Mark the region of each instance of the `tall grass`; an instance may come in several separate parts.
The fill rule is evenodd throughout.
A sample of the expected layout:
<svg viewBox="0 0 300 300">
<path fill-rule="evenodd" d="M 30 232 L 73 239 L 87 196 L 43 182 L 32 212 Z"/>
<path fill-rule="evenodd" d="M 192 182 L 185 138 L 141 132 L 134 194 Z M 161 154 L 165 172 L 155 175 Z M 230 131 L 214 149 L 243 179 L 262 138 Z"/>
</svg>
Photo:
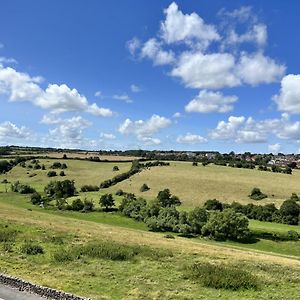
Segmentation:
<svg viewBox="0 0 300 300">
<path fill-rule="evenodd" d="M 234 266 L 218 265 L 213 264 L 209 263 L 196 263 L 191 266 L 187 267 L 187 277 L 195 280 L 200 282 L 203 286 L 218 289 L 238 290 L 241 289 L 258 289 L 258 278 L 247 271 Z"/>
</svg>

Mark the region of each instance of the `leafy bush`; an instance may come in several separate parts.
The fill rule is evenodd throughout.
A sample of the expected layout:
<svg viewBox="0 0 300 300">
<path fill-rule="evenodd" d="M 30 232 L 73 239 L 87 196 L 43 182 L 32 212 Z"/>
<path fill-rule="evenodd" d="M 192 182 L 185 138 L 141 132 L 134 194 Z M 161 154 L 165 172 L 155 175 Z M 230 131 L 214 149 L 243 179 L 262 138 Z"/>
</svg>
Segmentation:
<svg viewBox="0 0 300 300">
<path fill-rule="evenodd" d="M 216 199 L 209 199 L 211 200 L 207 200 L 204 204 L 205 209 L 210 210 L 217 210 L 222 211 L 223 209 L 223 204 L 219 201 Z"/>
<path fill-rule="evenodd" d="M 63 170 L 62 170 L 59 175 L 62 176 L 66 176 Z"/>
<path fill-rule="evenodd" d="M 163 190 L 158 192 L 157 198 L 159 202 L 162 207 L 165 207 L 173 205 L 181 205 L 181 202 L 177 196 L 171 194 L 169 189 L 165 189 Z"/>
<path fill-rule="evenodd" d="M 112 194 L 105 194 L 100 197 L 99 203 L 101 207 L 105 207 L 106 212 L 108 209 L 113 207 L 114 206 L 115 206 L 114 200 Z"/>
<path fill-rule="evenodd" d="M 42 254 L 44 253 L 43 247 L 41 245 L 31 242 L 25 242 L 21 247 L 21 253 L 29 255 L 33 255 Z"/>
<path fill-rule="evenodd" d="M 57 176 L 57 175 L 56 171 L 49 171 L 47 174 L 48 177 L 53 177 Z"/>
<path fill-rule="evenodd" d="M 84 185 L 81 187 L 81 191 L 84 192 L 86 192 L 99 191 L 99 187 L 95 185 Z"/>
<path fill-rule="evenodd" d="M 227 240 L 225 239 L 234 240 L 241 240 L 249 238 L 249 230 L 248 226 L 249 222 L 247 218 L 242 214 L 238 213 L 231 209 L 226 209 L 221 212 L 218 211 L 211 213 L 207 223 L 202 227 L 202 235 L 209 236 L 214 239 L 219 240 Z"/>
<path fill-rule="evenodd" d="M 115 194 L 119 196 L 120 196 L 124 195 L 124 191 L 121 189 L 117 190 L 117 192 Z"/>
<path fill-rule="evenodd" d="M 144 192 L 149 190 L 150 189 L 147 184 L 144 183 L 141 187 L 140 190 L 140 192 Z"/>
<path fill-rule="evenodd" d="M 119 211 L 124 215 L 128 217 L 133 218 L 140 221 L 143 221 L 145 217 L 144 211 L 146 207 L 147 203 L 145 199 L 140 198 L 136 199 L 136 197 L 132 194 L 127 194 L 123 199 L 119 207 Z"/>
<path fill-rule="evenodd" d="M 299 198 L 297 194 L 296 193 L 292 193 L 291 198 L 290 196 L 290 200 L 297 201 L 299 201 Z"/>
<path fill-rule="evenodd" d="M 238 267 L 222 265 L 217 265 L 209 263 L 196 263 L 191 266 L 187 268 L 187 276 L 195 280 L 200 281 L 203 286 L 211 288 L 220 289 L 236 290 L 243 289 L 258 289 L 258 279 L 253 275 L 247 271 Z"/>
<path fill-rule="evenodd" d="M 92 200 L 84 199 L 83 203 L 84 205 L 83 210 L 84 212 L 88 212 L 93 211 L 94 204 Z"/>
<path fill-rule="evenodd" d="M 294 225 L 298 225 L 299 221 L 300 207 L 294 200 L 288 199 L 289 200 L 285 200 L 281 206 L 279 211 L 282 218 L 282 222 L 286 224 Z"/>
<path fill-rule="evenodd" d="M 55 198 L 65 198 L 73 196 L 76 194 L 76 190 L 75 185 L 73 180 L 65 180 L 63 181 L 52 181 L 46 186 L 44 190 L 47 195 L 47 196 Z"/>
<path fill-rule="evenodd" d="M 33 205 L 37 205 L 41 203 L 42 199 L 41 195 L 37 192 L 34 192 L 31 196 L 31 202 Z"/>
<path fill-rule="evenodd" d="M 261 200 L 268 197 L 266 194 L 262 193 L 260 189 L 258 188 L 253 188 L 249 196 L 251 199 L 256 200 Z"/>
<path fill-rule="evenodd" d="M 34 193 L 35 191 L 35 189 L 26 184 L 22 184 L 18 181 L 16 182 L 15 183 L 11 185 L 11 189 L 13 192 L 17 192 L 23 194 L 27 194 Z"/>
<path fill-rule="evenodd" d="M 73 200 L 71 206 L 70 204 L 70 209 L 74 211 L 79 211 L 83 210 L 84 206 L 84 204 L 82 200 L 78 198 L 78 199 Z"/>
<path fill-rule="evenodd" d="M 119 171 L 119 167 L 118 166 L 114 166 L 112 170 L 115 171 Z"/>
</svg>

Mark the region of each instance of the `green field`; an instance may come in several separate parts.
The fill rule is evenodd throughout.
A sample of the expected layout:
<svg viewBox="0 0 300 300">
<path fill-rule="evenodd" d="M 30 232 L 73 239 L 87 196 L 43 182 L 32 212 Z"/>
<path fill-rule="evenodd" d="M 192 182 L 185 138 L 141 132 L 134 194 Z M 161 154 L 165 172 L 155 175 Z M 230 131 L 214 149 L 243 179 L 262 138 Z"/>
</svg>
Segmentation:
<svg viewBox="0 0 300 300">
<path fill-rule="evenodd" d="M 0 183 L 0 231 L 9 229 L 18 231 L 16 240 L 9 245 L 0 241 L 0 272 L 18 276 L 36 283 L 63 290 L 96 299 L 263 299 L 298 299 L 300 292 L 300 241 L 278 241 L 266 238 L 260 238 L 244 244 L 231 241 L 218 242 L 199 237 L 187 239 L 173 233 L 174 239 L 165 238 L 166 233 L 149 232 L 145 224 L 126 217 L 116 212 L 106 212 L 98 211 L 87 213 L 46 209 L 30 204 L 30 196 L 11 192 L 5 192 L 5 184 Z M 258 186 L 264 192 L 275 196 L 259 203 L 274 202 L 278 205 L 293 192 L 300 192 L 297 189 L 300 173 L 296 170 L 292 176 L 252 170 L 213 166 L 215 165 L 193 167 L 191 163 L 172 162 L 170 167 L 155 167 L 141 172 L 115 186 L 97 192 L 79 193 L 78 197 L 92 199 L 98 208 L 99 195 L 121 189 L 141 195 L 147 199 L 153 199 L 159 190 L 168 188 L 183 201 L 183 209 L 189 209 L 211 198 L 216 198 L 223 201 L 255 202 L 246 196 L 254 186 Z M 131 163 L 100 163 L 72 160 L 57 160 L 67 163 L 66 176 L 49 178 L 46 174 L 54 160 L 40 160 L 40 164 L 45 164 L 47 170 L 33 170 L 17 166 L 6 175 L 0 175 L 0 182 L 6 178 L 11 182 L 18 180 L 31 185 L 41 192 L 46 184 L 51 180 L 74 179 L 78 191 L 83 184 L 97 185 L 101 182 L 129 169 Z M 196 278 L 189 277 L 187 270 L 193 263 L 209 263 L 214 265 L 229 266 L 250 272 L 259 283 L 256 289 L 241 289 L 237 291 L 209 288 Z M 69 261 L 58 262 L 54 258 L 57 252 L 67 253 L 77 247 L 83 247 L 89 243 L 105 243 L 113 241 L 122 247 L 133 247 L 139 249 L 133 259 L 119 261 L 103 258 L 81 255 Z M 294 226 L 250 220 L 249 229 L 256 234 L 266 233 L 283 234 L 291 230 L 300 232 L 300 226 Z M 21 252 L 24 241 L 32 241 L 42 246 L 45 254 L 27 255 Z M 142 193 L 138 190 L 143 183 L 147 183 L 151 189 L 147 192 Z M 118 165 L 120 172 L 112 172 L 113 165 Z M 115 197 L 118 205 L 122 197 Z M 33 178 L 28 176 L 33 173 L 37 173 Z M 68 199 L 70 203 L 75 197 Z"/>
<path fill-rule="evenodd" d="M 258 203 L 248 198 L 248 196 L 253 187 L 258 187 L 270 197 L 258 202 L 260 203 L 273 203 L 280 205 L 282 201 L 290 197 L 292 192 L 300 193 L 300 170 L 294 170 L 292 175 L 268 172 L 246 169 L 241 169 L 212 165 L 205 166 L 199 165 L 196 167 L 189 162 L 170 162 L 170 166 L 155 168 L 151 168 L 135 175 L 128 180 L 120 183 L 113 187 L 113 190 L 122 189 L 125 191 L 132 192 L 140 196 L 150 198 L 154 198 L 161 189 L 169 188 L 172 193 L 178 196 L 183 202 L 183 206 L 188 207 L 194 207 L 198 205 L 203 204 L 206 200 L 215 198 L 221 201 L 230 203 L 235 201 L 242 203 Z M 144 182 L 150 187 L 149 191 L 141 193 L 139 189 Z"/>
</svg>

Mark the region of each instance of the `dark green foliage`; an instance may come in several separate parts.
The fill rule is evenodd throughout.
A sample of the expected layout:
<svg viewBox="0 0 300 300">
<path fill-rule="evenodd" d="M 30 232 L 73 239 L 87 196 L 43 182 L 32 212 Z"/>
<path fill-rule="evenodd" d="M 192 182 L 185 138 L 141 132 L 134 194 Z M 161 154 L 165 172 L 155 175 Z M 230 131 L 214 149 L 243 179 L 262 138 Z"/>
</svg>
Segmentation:
<svg viewBox="0 0 300 300">
<path fill-rule="evenodd" d="M 291 197 L 289 198 L 294 201 L 299 201 L 299 198 L 297 194 L 296 193 L 292 193 Z"/>
<path fill-rule="evenodd" d="M 198 163 L 197 162 L 193 162 L 192 165 L 193 166 L 198 166 Z"/>
<path fill-rule="evenodd" d="M 160 190 L 157 196 L 159 203 L 162 207 L 165 207 L 173 205 L 181 205 L 181 202 L 177 196 L 171 195 L 170 191 L 169 189 L 165 189 L 161 191 Z"/>
<path fill-rule="evenodd" d="M 84 192 L 86 192 L 99 191 L 99 187 L 95 185 L 85 185 L 81 187 L 81 191 Z"/>
<path fill-rule="evenodd" d="M 47 174 L 48 177 L 53 177 L 57 176 L 57 175 L 56 171 L 49 171 Z"/>
<path fill-rule="evenodd" d="M 46 170 L 44 163 L 41 168 L 42 170 Z"/>
<path fill-rule="evenodd" d="M 0 160 L 0 174 L 3 173 L 5 173 L 9 171 L 12 167 L 12 165 L 6 160 Z"/>
<path fill-rule="evenodd" d="M 43 247 L 40 245 L 33 242 L 25 242 L 21 247 L 20 249 L 22 254 L 32 255 L 43 254 L 44 252 Z"/>
<path fill-rule="evenodd" d="M 222 211 L 223 209 L 223 204 L 219 201 L 215 199 L 209 199 L 211 200 L 207 200 L 204 204 L 205 209 L 210 210 L 217 210 Z"/>
<path fill-rule="evenodd" d="M 65 198 L 73 196 L 76 194 L 76 190 L 75 188 L 74 181 L 69 180 L 66 180 L 62 181 L 51 181 L 44 189 L 47 196 L 55 198 Z"/>
<path fill-rule="evenodd" d="M 150 189 L 147 184 L 144 183 L 141 187 L 140 190 L 142 192 L 148 191 Z"/>
<path fill-rule="evenodd" d="M 21 194 L 30 194 L 35 192 L 35 189 L 26 184 L 22 184 L 19 181 L 15 182 L 15 183 L 11 185 L 11 189 L 13 192 L 17 192 Z"/>
<path fill-rule="evenodd" d="M 256 200 L 261 200 L 268 197 L 266 194 L 262 193 L 260 189 L 258 188 L 253 188 L 249 196 L 251 199 Z"/>
<path fill-rule="evenodd" d="M 108 209 L 113 207 L 114 206 L 115 206 L 114 200 L 112 194 L 105 194 L 100 197 L 99 203 L 101 207 L 105 207 L 105 210 L 109 210 Z"/>
<path fill-rule="evenodd" d="M 242 268 L 237 267 L 233 266 L 220 265 L 208 263 L 196 263 L 191 266 L 187 268 L 187 277 L 195 280 L 200 282 L 203 286 L 211 288 L 220 289 L 236 290 L 243 289 L 257 289 L 259 285 L 258 280 L 255 276 L 250 273 Z"/>
<path fill-rule="evenodd" d="M 117 190 L 115 194 L 119 196 L 120 196 L 124 195 L 124 191 L 122 189 L 118 189 L 120 190 Z"/>
<path fill-rule="evenodd" d="M 249 230 L 248 226 L 249 222 L 247 218 L 242 214 L 238 213 L 231 209 L 226 209 L 221 212 L 217 211 L 210 214 L 208 222 L 202 227 L 202 234 L 210 237 L 217 240 L 243 240 L 249 238 Z"/>
<path fill-rule="evenodd" d="M 300 206 L 294 200 L 288 199 L 289 200 L 285 200 L 281 206 L 279 211 L 282 218 L 282 222 L 286 224 L 294 225 L 298 225 L 299 221 Z"/>
<path fill-rule="evenodd" d="M 74 211 L 79 211 L 83 210 L 84 206 L 84 204 L 82 200 L 78 198 L 78 199 L 73 200 L 71 206 L 70 204 L 70 209 Z"/>
<path fill-rule="evenodd" d="M 64 172 L 65 171 L 61 171 L 59 175 L 63 177 L 64 176 L 66 176 Z"/>
<path fill-rule="evenodd" d="M 38 205 L 42 202 L 42 198 L 40 194 L 38 192 L 34 192 L 31 196 L 31 203 L 34 205 Z"/>
<path fill-rule="evenodd" d="M 300 235 L 297 231 L 293 230 L 289 230 L 287 233 L 288 239 L 291 240 L 298 241 L 300 239 Z"/>
<path fill-rule="evenodd" d="M 113 169 L 113 171 L 119 171 L 119 167 L 118 166 L 114 166 Z"/>
<path fill-rule="evenodd" d="M 208 219 L 208 214 L 204 208 L 196 207 L 196 208 L 188 213 L 187 220 L 187 222 L 190 227 L 191 234 L 192 233 L 197 234 L 201 234 L 202 227 L 205 225 Z"/>
<path fill-rule="evenodd" d="M 94 204 L 92 200 L 84 199 L 83 203 L 84 205 L 83 210 L 84 212 L 88 212 L 93 211 Z"/>
<path fill-rule="evenodd" d="M 145 209 L 147 204 L 146 200 L 145 200 L 141 198 L 136 199 L 136 197 L 132 194 L 128 194 L 123 198 L 121 203 L 119 207 L 119 211 L 124 215 L 128 217 L 133 218 L 140 221 L 143 221 L 145 217 Z"/>
</svg>

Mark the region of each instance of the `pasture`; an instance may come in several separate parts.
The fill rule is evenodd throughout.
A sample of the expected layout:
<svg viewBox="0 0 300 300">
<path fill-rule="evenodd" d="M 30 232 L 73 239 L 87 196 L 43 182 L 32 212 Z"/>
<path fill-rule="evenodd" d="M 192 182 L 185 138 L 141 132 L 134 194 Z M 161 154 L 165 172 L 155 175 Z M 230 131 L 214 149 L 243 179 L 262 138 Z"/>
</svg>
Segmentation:
<svg viewBox="0 0 300 300">
<path fill-rule="evenodd" d="M 198 166 L 192 166 L 192 162 L 170 162 L 170 166 L 149 169 L 135 175 L 129 179 L 118 184 L 111 189 L 115 191 L 121 189 L 149 199 L 155 197 L 159 191 L 169 187 L 171 193 L 177 195 L 182 201 L 184 207 L 194 207 L 198 205 L 202 205 L 206 200 L 215 198 L 223 202 L 229 203 L 236 201 L 244 204 L 249 203 L 259 204 L 274 203 L 278 206 L 285 200 L 290 197 L 292 192 L 300 194 L 300 170 L 293 170 L 293 174 L 291 175 L 247 169 L 242 169 L 212 165 L 203 166 L 199 164 Z M 254 187 L 258 187 L 269 196 L 261 201 L 250 200 L 248 196 Z M 150 191 L 142 192 L 138 191 L 144 182 L 150 187 Z"/>
</svg>

